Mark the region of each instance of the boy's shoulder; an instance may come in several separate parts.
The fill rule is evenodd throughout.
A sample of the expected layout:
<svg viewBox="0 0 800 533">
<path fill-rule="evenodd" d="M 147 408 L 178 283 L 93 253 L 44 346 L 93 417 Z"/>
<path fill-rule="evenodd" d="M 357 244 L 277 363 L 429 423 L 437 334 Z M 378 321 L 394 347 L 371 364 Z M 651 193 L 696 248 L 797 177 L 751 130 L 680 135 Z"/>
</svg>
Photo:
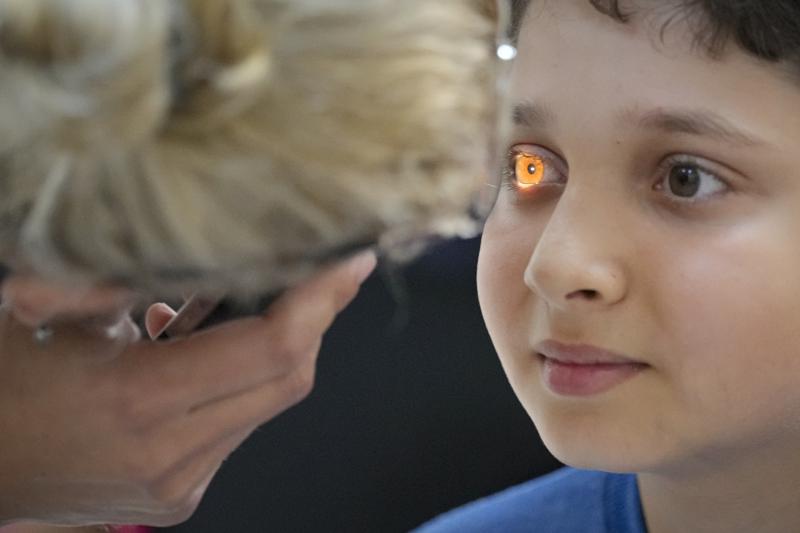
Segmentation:
<svg viewBox="0 0 800 533">
<path fill-rule="evenodd" d="M 445 514 L 422 526 L 416 533 L 477 532 L 517 533 L 534 531 L 538 533 L 646 533 L 635 475 L 609 473 L 564 468 L 551 474 L 541 477 L 472 503 Z"/>
</svg>

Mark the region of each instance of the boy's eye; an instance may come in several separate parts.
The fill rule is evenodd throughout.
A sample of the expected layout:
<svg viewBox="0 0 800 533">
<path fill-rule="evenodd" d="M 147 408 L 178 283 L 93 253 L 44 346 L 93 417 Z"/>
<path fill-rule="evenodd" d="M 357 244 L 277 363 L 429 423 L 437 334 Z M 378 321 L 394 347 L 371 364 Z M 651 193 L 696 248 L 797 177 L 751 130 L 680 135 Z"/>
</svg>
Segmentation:
<svg viewBox="0 0 800 533">
<path fill-rule="evenodd" d="M 518 153 L 515 157 L 515 176 L 517 186 L 523 189 L 534 187 L 542 182 L 545 172 L 545 161 L 541 156 L 528 153 Z"/>
<path fill-rule="evenodd" d="M 688 165 L 674 166 L 670 171 L 669 180 L 669 186 L 672 193 L 679 197 L 690 198 L 694 196 L 699 192 L 702 182 L 701 172 L 698 168 Z"/>
<path fill-rule="evenodd" d="M 503 173 L 505 185 L 511 190 L 518 193 L 525 193 L 526 197 L 530 195 L 537 196 L 536 192 L 547 186 L 563 185 L 566 179 L 566 167 L 555 154 L 543 147 L 530 144 L 521 144 L 513 147 L 510 151 L 508 157 L 508 164 Z"/>
<path fill-rule="evenodd" d="M 717 175 L 692 161 L 673 161 L 667 163 L 666 175 L 656 184 L 655 189 L 666 192 L 674 201 L 701 201 L 725 191 L 729 187 Z"/>
</svg>

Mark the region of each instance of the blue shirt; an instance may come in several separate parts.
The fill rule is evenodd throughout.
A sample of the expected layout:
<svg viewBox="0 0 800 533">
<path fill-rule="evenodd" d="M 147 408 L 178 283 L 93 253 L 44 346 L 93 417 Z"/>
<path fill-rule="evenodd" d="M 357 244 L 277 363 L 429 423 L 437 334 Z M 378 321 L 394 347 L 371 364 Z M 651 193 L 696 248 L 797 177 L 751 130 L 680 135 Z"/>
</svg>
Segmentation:
<svg viewBox="0 0 800 533">
<path fill-rule="evenodd" d="M 548 533 L 646 533 L 646 529 L 635 474 L 614 474 L 564 468 L 553 473 L 511 488 L 492 496 L 477 501 L 445 514 L 422 526 L 416 533 L 520 533 L 525 532 Z"/>
</svg>

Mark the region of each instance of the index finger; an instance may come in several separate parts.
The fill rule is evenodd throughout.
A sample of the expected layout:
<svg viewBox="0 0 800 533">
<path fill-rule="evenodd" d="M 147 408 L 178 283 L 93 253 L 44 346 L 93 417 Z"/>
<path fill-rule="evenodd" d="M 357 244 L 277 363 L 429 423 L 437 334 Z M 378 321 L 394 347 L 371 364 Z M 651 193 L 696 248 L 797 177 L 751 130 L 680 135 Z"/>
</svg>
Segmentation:
<svg viewBox="0 0 800 533">
<path fill-rule="evenodd" d="M 13 275 L 3 281 L 2 288 L 2 302 L 10 307 L 16 319 L 29 326 L 35 327 L 55 318 L 69 320 L 89 317 L 114 316 L 123 314 L 135 300 L 135 293 L 127 289 L 110 286 L 95 286 L 69 287 L 33 276 Z"/>
<path fill-rule="evenodd" d="M 287 291 L 269 309 L 266 315 L 235 320 L 197 333 L 188 337 L 161 343 L 149 343 L 140 346 L 138 351 L 145 351 L 130 360 L 146 382 L 155 383 L 159 390 L 169 391 L 175 408 L 189 410 L 195 406 L 229 396 L 286 375 L 308 360 L 309 352 L 315 351 L 324 332 L 329 328 L 335 317 L 355 296 L 360 285 L 374 268 L 376 261 L 374 254 L 370 252 L 328 269 L 319 275 Z"/>
</svg>

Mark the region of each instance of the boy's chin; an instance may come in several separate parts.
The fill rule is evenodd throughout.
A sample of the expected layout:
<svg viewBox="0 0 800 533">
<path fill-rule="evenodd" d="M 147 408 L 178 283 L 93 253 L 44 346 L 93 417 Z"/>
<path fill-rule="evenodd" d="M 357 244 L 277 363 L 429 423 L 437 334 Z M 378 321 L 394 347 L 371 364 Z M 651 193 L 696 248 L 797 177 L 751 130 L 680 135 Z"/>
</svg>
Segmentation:
<svg viewBox="0 0 800 533">
<path fill-rule="evenodd" d="M 547 448 L 556 459 L 565 465 L 574 468 L 584 470 L 590 470 L 615 473 L 637 473 L 645 470 L 639 463 L 628 458 L 621 457 L 605 454 L 596 454 L 590 455 L 586 454 L 574 453 L 560 449 L 554 448 L 546 444 Z"/>
<path fill-rule="evenodd" d="M 632 473 L 659 470 L 660 465 L 670 462 L 668 451 L 659 447 L 657 443 L 646 442 L 642 436 L 608 428 L 568 426 L 557 427 L 537 420 L 536 425 L 544 445 L 555 458 L 566 465 L 580 469 L 619 473 Z"/>
</svg>

